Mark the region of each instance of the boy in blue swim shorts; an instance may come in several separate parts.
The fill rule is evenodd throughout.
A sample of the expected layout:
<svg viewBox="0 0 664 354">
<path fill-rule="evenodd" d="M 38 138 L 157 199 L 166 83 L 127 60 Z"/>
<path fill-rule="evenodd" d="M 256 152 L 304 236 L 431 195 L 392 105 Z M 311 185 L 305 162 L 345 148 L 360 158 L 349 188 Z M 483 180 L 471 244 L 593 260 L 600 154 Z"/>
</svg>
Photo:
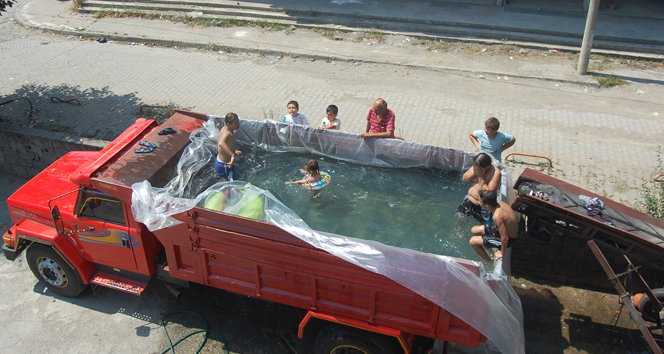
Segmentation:
<svg viewBox="0 0 664 354">
<path fill-rule="evenodd" d="M 234 174 L 235 170 L 234 165 L 228 166 L 228 164 L 222 161 L 220 161 L 218 157 L 217 157 L 215 161 L 215 170 L 218 176 L 221 181 L 233 181 L 234 179 Z"/>
<path fill-rule="evenodd" d="M 236 141 L 234 133 L 240 126 L 240 121 L 238 115 L 231 112 L 226 115 L 224 119 L 226 125 L 220 129 L 218 141 L 218 154 L 215 160 L 215 170 L 221 181 L 233 180 L 235 158 L 236 156 L 243 157 L 241 150 L 236 150 Z"/>
<path fill-rule="evenodd" d="M 480 205 L 483 209 L 491 212 L 493 218 L 487 218 L 483 225 L 474 226 L 471 230 L 473 235 L 470 240 L 470 244 L 482 259 L 490 263 L 493 262 L 483 247 L 496 248 L 494 255 L 495 260 L 502 258 L 507 249 L 513 245 L 518 235 L 518 221 L 514 212 L 508 204 L 498 200 L 496 192 L 488 190 L 479 191 L 480 201 Z"/>
</svg>

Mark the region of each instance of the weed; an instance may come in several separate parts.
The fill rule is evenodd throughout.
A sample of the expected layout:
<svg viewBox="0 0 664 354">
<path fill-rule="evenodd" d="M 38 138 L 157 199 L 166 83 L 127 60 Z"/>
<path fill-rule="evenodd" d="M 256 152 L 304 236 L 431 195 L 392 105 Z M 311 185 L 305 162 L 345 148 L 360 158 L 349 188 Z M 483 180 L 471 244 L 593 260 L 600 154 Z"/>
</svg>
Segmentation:
<svg viewBox="0 0 664 354">
<path fill-rule="evenodd" d="M 357 33 L 353 39 L 354 42 L 361 42 L 365 40 L 372 40 L 376 42 L 380 43 L 384 42 L 385 39 L 382 31 L 381 31 L 377 29 L 373 28 L 369 30 L 364 32 Z"/>
<path fill-rule="evenodd" d="M 107 17 L 116 18 L 127 18 L 156 19 L 167 20 L 173 22 L 180 22 L 191 26 L 214 27 L 254 27 L 261 28 L 267 31 L 285 31 L 287 35 L 292 33 L 294 28 L 288 25 L 260 20 L 258 21 L 253 21 L 230 18 L 214 19 L 195 17 L 187 15 L 182 16 L 156 13 L 156 11 L 150 12 L 143 12 L 137 7 L 126 8 L 126 5 L 123 9 L 103 8 L 99 11 L 95 12 L 94 17 L 98 19 Z"/>
<path fill-rule="evenodd" d="M 617 192 L 622 193 L 626 193 L 629 188 L 629 186 L 627 182 L 623 180 L 620 180 L 616 182 L 615 188 Z"/>
<path fill-rule="evenodd" d="M 664 182 L 645 181 L 641 186 L 640 191 L 642 200 L 636 203 L 637 207 L 641 207 L 642 211 L 654 217 L 664 220 Z M 664 163 L 662 157 L 662 146 L 660 145 L 657 149 L 657 159 L 658 163 L 651 177 L 653 177 L 664 172 Z"/>
<path fill-rule="evenodd" d="M 73 0 L 70 9 L 72 11 L 76 11 L 82 6 L 83 0 Z"/>
<path fill-rule="evenodd" d="M 220 45 L 218 45 L 214 43 L 211 43 L 201 48 L 206 51 L 211 51 L 216 52 L 225 50 L 228 47 L 224 47 Z"/>
<path fill-rule="evenodd" d="M 319 34 L 326 38 L 331 40 L 335 40 L 336 36 L 336 30 L 328 28 L 319 27 L 313 29 L 314 32 Z"/>
<path fill-rule="evenodd" d="M 425 46 L 428 51 L 434 51 L 434 50 L 442 53 L 447 52 L 448 52 L 454 49 L 455 45 L 453 43 L 444 41 L 439 41 L 421 40 L 423 41 L 419 41 L 419 43 L 415 42 L 414 44 L 420 44 L 424 46 Z"/>
<path fill-rule="evenodd" d="M 597 79 L 600 86 L 601 87 L 607 87 L 605 88 L 611 87 L 628 84 L 628 82 L 614 76 L 606 76 L 604 77 L 600 77 Z"/>
<path fill-rule="evenodd" d="M 539 170 L 540 172 L 545 173 L 549 175 L 553 172 L 553 167 L 548 163 L 550 162 L 539 162 L 538 164 Z"/>
<path fill-rule="evenodd" d="M 598 60 L 591 60 L 588 66 L 588 71 L 595 72 L 599 72 L 605 70 L 606 67 L 605 66 L 603 62 Z"/>
<path fill-rule="evenodd" d="M 263 107 L 263 117 L 264 119 L 268 119 L 275 120 L 276 118 L 276 113 L 271 109 L 268 110 L 270 111 L 266 111 Z"/>
<path fill-rule="evenodd" d="M 495 51 L 497 54 L 508 55 L 512 54 L 517 53 L 519 48 L 515 46 L 509 45 L 500 45 L 495 48 Z"/>
<path fill-rule="evenodd" d="M 368 34 L 368 38 L 371 39 L 372 39 L 380 43 L 384 42 L 385 39 L 384 38 L 383 32 L 377 29 L 373 28 L 367 32 Z"/>
</svg>

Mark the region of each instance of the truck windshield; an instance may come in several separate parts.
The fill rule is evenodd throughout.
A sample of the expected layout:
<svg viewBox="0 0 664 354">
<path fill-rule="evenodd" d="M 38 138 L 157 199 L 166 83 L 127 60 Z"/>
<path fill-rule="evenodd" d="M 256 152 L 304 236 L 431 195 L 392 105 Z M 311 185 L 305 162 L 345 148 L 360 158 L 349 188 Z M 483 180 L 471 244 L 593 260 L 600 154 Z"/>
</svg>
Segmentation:
<svg viewBox="0 0 664 354">
<path fill-rule="evenodd" d="M 120 225 L 125 226 L 126 224 L 122 202 L 108 195 L 95 190 L 85 190 L 81 199 L 80 206 L 76 209 L 79 211 L 78 216 L 90 218 L 109 222 Z"/>
</svg>

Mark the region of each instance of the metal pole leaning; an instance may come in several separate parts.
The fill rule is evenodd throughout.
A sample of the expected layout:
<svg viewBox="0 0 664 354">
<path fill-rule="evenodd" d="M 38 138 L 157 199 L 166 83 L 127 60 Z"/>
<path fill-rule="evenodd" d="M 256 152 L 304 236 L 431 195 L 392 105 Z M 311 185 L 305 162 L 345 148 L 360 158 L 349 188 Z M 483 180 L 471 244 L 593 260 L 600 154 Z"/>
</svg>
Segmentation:
<svg viewBox="0 0 664 354">
<path fill-rule="evenodd" d="M 590 53 L 591 51 L 597 19 L 600 2 L 600 0 L 590 0 L 587 18 L 580 55 L 579 60 L 577 72 L 579 75 L 583 75 L 587 74 Z"/>
</svg>

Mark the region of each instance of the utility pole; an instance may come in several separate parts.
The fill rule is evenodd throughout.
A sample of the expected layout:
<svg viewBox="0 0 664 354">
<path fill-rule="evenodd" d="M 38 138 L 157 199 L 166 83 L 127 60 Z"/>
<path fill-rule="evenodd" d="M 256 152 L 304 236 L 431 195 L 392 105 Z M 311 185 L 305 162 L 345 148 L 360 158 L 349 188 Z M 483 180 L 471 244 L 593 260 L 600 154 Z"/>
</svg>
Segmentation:
<svg viewBox="0 0 664 354">
<path fill-rule="evenodd" d="M 579 75 L 583 75 L 587 74 L 589 59 L 590 54 L 598 15 L 600 0 L 590 0 L 583 40 L 578 66 L 577 72 Z"/>
</svg>

